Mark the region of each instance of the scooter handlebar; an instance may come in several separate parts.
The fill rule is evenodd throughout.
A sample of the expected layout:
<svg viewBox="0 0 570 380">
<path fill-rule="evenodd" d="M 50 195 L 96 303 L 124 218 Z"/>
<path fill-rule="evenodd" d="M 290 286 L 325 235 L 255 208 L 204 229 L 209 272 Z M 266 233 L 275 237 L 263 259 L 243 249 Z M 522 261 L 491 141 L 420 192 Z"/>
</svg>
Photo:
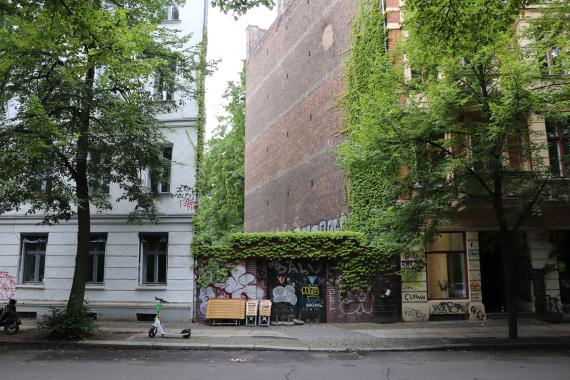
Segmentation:
<svg viewBox="0 0 570 380">
<path fill-rule="evenodd" d="M 161 303 L 168 303 L 170 302 L 163 299 L 164 298 L 156 297 L 155 295 L 155 300 L 159 301 Z"/>
</svg>

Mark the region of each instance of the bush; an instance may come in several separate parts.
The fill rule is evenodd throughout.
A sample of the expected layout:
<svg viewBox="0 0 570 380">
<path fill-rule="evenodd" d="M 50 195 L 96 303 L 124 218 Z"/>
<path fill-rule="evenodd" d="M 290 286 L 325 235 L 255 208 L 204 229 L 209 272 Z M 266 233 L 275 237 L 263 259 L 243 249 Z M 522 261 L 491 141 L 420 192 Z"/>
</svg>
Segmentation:
<svg viewBox="0 0 570 380">
<path fill-rule="evenodd" d="M 98 330 L 92 314 L 86 306 L 84 306 L 80 312 L 69 312 L 64 308 L 51 307 L 49 313 L 44 316 L 39 323 L 39 327 L 42 329 L 48 330 L 48 335 L 52 338 L 68 340 L 80 340 L 85 339 L 93 335 Z"/>
</svg>

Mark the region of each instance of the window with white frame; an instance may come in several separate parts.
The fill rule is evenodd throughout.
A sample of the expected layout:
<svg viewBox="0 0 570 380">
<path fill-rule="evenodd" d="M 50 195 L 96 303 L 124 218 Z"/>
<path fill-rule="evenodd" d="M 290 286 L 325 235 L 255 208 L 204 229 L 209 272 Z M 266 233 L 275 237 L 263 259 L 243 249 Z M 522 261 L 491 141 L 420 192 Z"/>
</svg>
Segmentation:
<svg viewBox="0 0 570 380">
<path fill-rule="evenodd" d="M 566 177 L 570 176 L 569 164 L 570 162 L 570 120 L 554 121 L 556 120 L 546 120 L 546 127 L 549 155 L 551 175 L 555 177 Z"/>
<path fill-rule="evenodd" d="M 23 235 L 21 241 L 21 283 L 42 283 L 44 278 L 45 264 L 45 259 L 48 237 L 47 235 Z"/>
<path fill-rule="evenodd" d="M 173 58 L 169 58 L 167 65 L 161 66 L 156 74 L 154 84 L 156 93 L 157 93 L 160 100 L 165 101 L 174 101 L 175 86 L 176 74 L 176 60 Z"/>
<path fill-rule="evenodd" d="M 140 281 L 142 285 L 166 285 L 168 233 L 163 234 L 140 234 L 140 271 L 139 273 Z"/>
<path fill-rule="evenodd" d="M 166 13 L 166 20 L 169 21 L 176 21 L 180 20 L 180 14 L 179 9 L 175 4 L 171 4 L 167 6 Z"/>
<path fill-rule="evenodd" d="M 87 282 L 94 284 L 102 284 L 104 281 L 105 261 L 105 257 L 106 245 L 107 238 L 105 234 L 93 234 L 90 239 L 89 262 L 89 269 Z"/>
<path fill-rule="evenodd" d="M 160 171 L 153 171 L 151 170 L 147 177 L 147 185 L 153 192 L 160 193 L 170 193 L 171 188 L 170 184 L 171 180 L 171 173 L 172 157 L 173 147 L 170 145 L 161 148 L 160 155 L 161 166 Z"/>
</svg>

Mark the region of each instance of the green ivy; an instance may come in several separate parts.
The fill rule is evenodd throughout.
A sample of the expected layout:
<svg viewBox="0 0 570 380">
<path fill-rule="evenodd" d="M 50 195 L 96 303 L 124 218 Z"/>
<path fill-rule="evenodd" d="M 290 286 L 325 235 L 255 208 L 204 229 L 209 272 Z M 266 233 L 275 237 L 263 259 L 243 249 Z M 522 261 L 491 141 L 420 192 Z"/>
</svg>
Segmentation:
<svg viewBox="0 0 570 380">
<path fill-rule="evenodd" d="M 202 171 L 204 151 L 206 117 L 205 108 L 205 79 L 209 68 L 206 56 L 207 52 L 208 37 L 207 34 L 207 28 L 204 26 L 203 33 L 203 39 L 201 45 L 199 62 L 198 67 L 197 89 L 196 94 L 197 98 L 198 112 L 196 124 L 197 128 L 196 159 L 196 181 L 195 190 L 197 206 L 196 207 L 196 211 L 198 214 L 200 203 L 200 196 L 203 185 L 203 178 Z M 194 227 L 195 236 L 199 234 L 201 230 L 201 224 L 195 220 Z"/>
<path fill-rule="evenodd" d="M 354 292 L 362 290 L 370 291 L 371 284 L 379 268 L 387 268 L 389 263 L 383 262 L 387 257 L 378 253 L 374 247 L 366 245 L 364 237 L 361 233 L 349 232 L 327 232 L 307 233 L 281 232 L 279 233 L 245 233 L 231 234 L 228 239 L 228 244 L 221 246 L 211 246 L 205 245 L 198 241 L 194 242 L 193 251 L 197 257 L 214 258 L 228 262 L 253 258 L 271 260 L 301 259 L 312 260 L 326 259 L 330 263 L 334 263 L 342 279 L 343 290 Z"/>
</svg>

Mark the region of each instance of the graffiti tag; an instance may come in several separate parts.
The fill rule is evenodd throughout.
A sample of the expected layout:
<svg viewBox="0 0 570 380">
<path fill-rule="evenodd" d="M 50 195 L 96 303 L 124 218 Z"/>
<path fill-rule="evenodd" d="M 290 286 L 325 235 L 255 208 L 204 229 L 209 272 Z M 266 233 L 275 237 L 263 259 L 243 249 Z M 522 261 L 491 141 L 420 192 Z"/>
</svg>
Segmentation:
<svg viewBox="0 0 570 380">
<path fill-rule="evenodd" d="M 16 284 L 9 272 L 0 272 L 0 294 L 4 298 L 9 299 L 13 298 L 14 295 L 16 291 Z"/>
<path fill-rule="evenodd" d="M 446 302 L 442 302 L 431 305 L 431 314 L 437 315 L 438 314 L 468 314 L 468 303 Z"/>
<path fill-rule="evenodd" d="M 308 285 L 301 287 L 301 293 L 303 296 L 312 297 L 316 297 L 320 295 L 320 290 L 318 286 L 314 285 Z"/>
</svg>

